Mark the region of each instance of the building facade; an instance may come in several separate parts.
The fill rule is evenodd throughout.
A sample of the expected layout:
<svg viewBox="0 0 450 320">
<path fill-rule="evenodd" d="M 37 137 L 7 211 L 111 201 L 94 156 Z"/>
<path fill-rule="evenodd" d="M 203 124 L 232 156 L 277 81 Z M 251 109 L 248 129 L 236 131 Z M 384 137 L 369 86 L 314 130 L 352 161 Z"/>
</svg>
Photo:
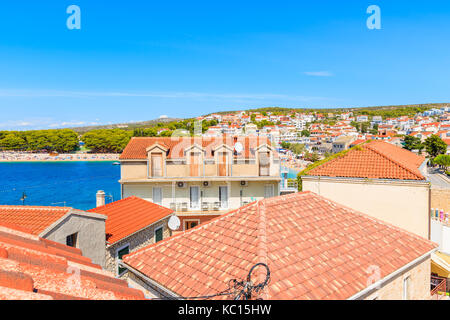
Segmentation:
<svg viewBox="0 0 450 320">
<path fill-rule="evenodd" d="M 120 158 L 121 164 L 121 175 L 122 197 L 136 196 L 173 210 L 182 221 L 181 229 L 188 229 L 221 214 L 240 207 L 254 201 L 279 195 L 280 169 L 280 161 L 276 151 L 265 137 L 239 137 L 223 136 L 219 138 L 193 138 L 187 137 L 171 138 L 133 138 L 125 149 Z"/>
</svg>

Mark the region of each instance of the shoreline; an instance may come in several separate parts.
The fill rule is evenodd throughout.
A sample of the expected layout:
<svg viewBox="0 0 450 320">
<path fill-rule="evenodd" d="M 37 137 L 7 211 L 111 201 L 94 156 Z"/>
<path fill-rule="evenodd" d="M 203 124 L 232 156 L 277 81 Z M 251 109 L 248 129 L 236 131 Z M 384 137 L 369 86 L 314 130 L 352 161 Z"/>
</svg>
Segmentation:
<svg viewBox="0 0 450 320">
<path fill-rule="evenodd" d="M 0 155 L 0 163 L 33 163 L 38 162 L 45 163 L 49 163 L 56 162 L 54 163 L 69 162 L 114 162 L 119 161 L 120 154 L 115 154 L 107 153 L 103 154 L 97 153 L 92 154 L 82 153 L 70 153 L 54 155 L 51 155 L 47 153 L 33 153 L 11 152 L 2 152 Z"/>
<path fill-rule="evenodd" d="M 119 162 L 119 160 L 103 159 L 97 160 L 99 159 L 88 159 L 84 160 L 0 160 L 0 163 L 54 163 L 73 162 Z"/>
</svg>

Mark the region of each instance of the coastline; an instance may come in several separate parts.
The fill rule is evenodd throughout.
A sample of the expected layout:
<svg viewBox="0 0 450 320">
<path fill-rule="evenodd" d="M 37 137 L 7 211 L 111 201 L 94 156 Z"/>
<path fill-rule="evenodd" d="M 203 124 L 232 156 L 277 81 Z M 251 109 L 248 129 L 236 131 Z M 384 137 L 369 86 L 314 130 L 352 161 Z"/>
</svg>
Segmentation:
<svg viewBox="0 0 450 320">
<path fill-rule="evenodd" d="M 79 154 L 73 153 L 53 155 L 48 154 L 36 153 L 10 152 L 2 152 L 0 155 L 0 163 L 40 163 L 49 163 L 56 162 L 54 163 L 69 162 L 114 162 L 119 161 L 120 154 Z"/>
</svg>

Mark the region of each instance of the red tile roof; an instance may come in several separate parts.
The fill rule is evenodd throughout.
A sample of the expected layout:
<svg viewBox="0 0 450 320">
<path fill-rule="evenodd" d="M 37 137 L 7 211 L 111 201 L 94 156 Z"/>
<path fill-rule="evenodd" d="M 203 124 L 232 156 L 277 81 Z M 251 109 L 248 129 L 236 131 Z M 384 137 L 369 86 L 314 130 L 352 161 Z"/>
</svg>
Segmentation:
<svg viewBox="0 0 450 320">
<path fill-rule="evenodd" d="M 305 192 L 261 200 L 219 217 L 209 222 L 137 251 L 124 257 L 125 263 L 180 296 L 187 297 L 210 295 L 226 290 L 231 279 L 244 280 L 251 267 L 260 262 L 268 263 L 271 273 L 271 281 L 261 297 L 265 299 L 346 299 L 366 288 L 369 276 L 366 270 L 373 265 L 379 266 L 382 279 L 415 259 L 433 250 L 437 245 L 418 236 L 343 206 L 310 192 Z"/>
<path fill-rule="evenodd" d="M 6 223 L 23 227 L 29 230 L 33 235 L 40 235 L 43 231 L 56 222 L 72 210 L 72 208 L 64 207 L 25 206 L 10 206 L 0 205 L 0 223 Z"/>
<path fill-rule="evenodd" d="M 148 157 L 146 149 L 156 144 L 164 145 L 169 149 L 167 158 L 184 158 L 184 150 L 194 144 L 199 144 L 206 152 L 206 157 L 211 158 L 213 149 L 223 144 L 228 146 L 234 148 L 235 143 L 240 142 L 244 148 L 244 152 L 243 156 L 246 158 L 255 158 L 255 149 L 264 144 L 270 145 L 270 142 L 267 137 L 252 136 L 248 137 L 237 137 L 236 142 L 233 137 L 234 136 L 224 135 L 221 137 L 205 137 L 201 138 L 187 137 L 133 137 L 130 141 L 120 157 L 121 160 L 146 159 Z"/>
<path fill-rule="evenodd" d="M 128 299 L 144 299 L 143 292 L 128 287 L 126 281 L 117 279 L 110 273 L 102 270 L 100 266 L 91 263 L 91 260 L 81 255 L 81 251 L 34 235 L 22 228 L 13 226 L 9 224 L 0 224 L 0 300 L 62 300 L 69 299 L 73 300 L 82 299 L 103 300 Z"/>
<path fill-rule="evenodd" d="M 99 207 L 88 210 L 88 212 L 92 212 L 102 214 L 107 216 L 105 227 L 107 237 L 107 241 L 111 244 L 115 243 L 131 235 L 136 232 L 148 227 L 164 218 L 170 216 L 173 212 L 173 210 L 166 208 L 140 198 L 132 196 L 100 207 Z"/>
<path fill-rule="evenodd" d="M 352 177 L 378 179 L 422 180 L 426 180 L 419 170 L 420 165 L 425 161 L 425 158 L 417 155 L 407 150 L 382 141 L 371 141 L 373 142 L 361 145 L 361 149 L 353 149 L 339 157 L 333 159 L 309 171 L 307 175 L 314 176 L 345 177 Z"/>
</svg>

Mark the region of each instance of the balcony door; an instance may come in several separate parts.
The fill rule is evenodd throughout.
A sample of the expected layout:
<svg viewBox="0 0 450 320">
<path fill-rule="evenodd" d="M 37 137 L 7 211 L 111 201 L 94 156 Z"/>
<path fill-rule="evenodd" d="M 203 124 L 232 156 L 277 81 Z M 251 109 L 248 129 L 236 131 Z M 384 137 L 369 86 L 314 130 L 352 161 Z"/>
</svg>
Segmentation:
<svg viewBox="0 0 450 320">
<path fill-rule="evenodd" d="M 196 152 L 198 153 L 191 152 L 193 153 L 190 153 L 190 176 L 192 176 L 196 177 L 200 176 L 200 153 Z"/>
<path fill-rule="evenodd" d="M 259 176 L 269 176 L 270 174 L 270 153 L 268 152 L 259 152 Z"/>
<path fill-rule="evenodd" d="M 152 177 L 162 177 L 162 166 L 163 168 L 162 162 L 163 158 L 161 153 L 156 153 L 158 154 L 152 154 L 151 157 L 151 169 Z"/>
<path fill-rule="evenodd" d="M 228 158 L 227 153 L 223 152 L 224 153 L 219 153 L 218 158 L 219 158 L 218 169 L 218 175 L 221 176 L 227 176 L 228 160 Z"/>
<path fill-rule="evenodd" d="M 197 186 L 191 186 L 190 189 L 190 208 L 193 209 L 200 209 L 200 188 Z"/>
<path fill-rule="evenodd" d="M 220 208 L 223 209 L 228 209 L 228 187 L 226 186 L 220 186 L 219 189 L 219 194 Z"/>
</svg>

